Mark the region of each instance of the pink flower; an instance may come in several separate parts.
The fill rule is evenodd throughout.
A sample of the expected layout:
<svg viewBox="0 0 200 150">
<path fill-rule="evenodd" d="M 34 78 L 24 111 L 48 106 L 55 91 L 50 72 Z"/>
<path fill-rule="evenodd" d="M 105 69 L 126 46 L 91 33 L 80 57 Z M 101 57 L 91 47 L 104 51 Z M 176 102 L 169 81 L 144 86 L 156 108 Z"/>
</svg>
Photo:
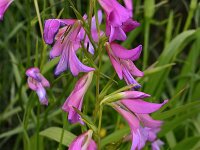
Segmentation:
<svg viewBox="0 0 200 150">
<path fill-rule="evenodd" d="M 132 77 L 135 76 L 139 77 L 143 76 L 143 72 L 142 72 L 136 68 L 136 67 L 132 61 L 134 61 L 138 59 L 140 55 L 142 50 L 142 46 L 140 45 L 137 47 L 133 49 L 129 50 L 126 49 L 120 45 L 116 43 L 112 42 L 113 43 L 106 43 L 106 49 L 108 53 L 110 60 L 118 76 L 121 80 L 123 79 L 125 80 L 127 84 L 136 84 L 135 88 L 140 88 L 140 84 Z"/>
<path fill-rule="evenodd" d="M 74 140 L 73 141 L 70 145 L 69 148 L 69 150 L 97 150 L 97 147 L 95 142 L 94 141 L 93 139 L 92 141 L 92 132 L 93 134 L 92 130 L 88 130 L 88 131 L 80 135 Z"/>
<path fill-rule="evenodd" d="M 115 40 L 124 40 L 126 39 L 126 35 L 125 33 L 130 31 L 134 29 L 140 25 L 139 23 L 133 20 L 132 19 L 132 0 L 124 0 L 125 6 L 127 7 L 122 6 L 117 0 L 98 0 L 100 4 L 104 10 L 106 14 L 106 35 L 109 36 L 109 42 L 111 42 Z"/>
<path fill-rule="evenodd" d="M 130 94 L 130 92 L 126 95 L 124 95 L 130 99 L 125 99 L 119 100 L 119 101 L 112 104 L 115 110 L 117 110 L 124 118 L 128 123 L 131 129 L 132 141 L 132 145 L 131 150 L 135 150 L 137 149 L 139 150 L 143 148 L 147 140 L 153 143 L 157 138 L 156 133 L 159 131 L 162 124 L 162 121 L 152 119 L 149 114 L 158 110 L 166 103 L 167 103 L 167 99 L 161 104 L 157 104 L 143 101 L 142 98 L 150 96 L 144 93 L 142 95 L 142 92 L 132 91 Z M 130 96 L 132 92 L 133 96 Z"/>
<path fill-rule="evenodd" d="M 58 64 L 55 71 L 55 75 L 58 75 L 69 68 L 74 76 L 76 76 L 81 72 L 89 72 L 95 69 L 90 67 L 89 67 L 81 63 L 77 56 L 76 57 L 76 52 L 80 47 L 81 46 L 80 39 L 77 38 L 80 30 L 81 28 L 81 23 L 80 21 L 68 20 L 54 19 L 50 19 L 45 22 L 44 38 L 47 44 L 51 44 L 53 43 L 54 35 L 56 40 L 56 41 L 50 53 L 50 58 L 55 58 L 53 57 L 61 56 Z M 67 25 L 65 26 L 59 30 L 59 28 L 64 25 Z"/>
<path fill-rule="evenodd" d="M 26 71 L 26 75 L 28 76 L 28 84 L 29 88 L 36 92 L 39 98 L 41 104 L 48 105 L 48 99 L 47 99 L 45 87 L 50 87 L 50 85 L 47 79 L 41 74 L 39 69 L 37 68 L 31 68 Z"/>
<path fill-rule="evenodd" d="M 68 112 L 68 119 L 71 123 L 75 123 L 80 122 L 82 124 L 84 124 L 82 120 L 81 121 L 81 116 L 75 111 L 73 107 L 74 107 L 80 110 L 81 112 L 82 107 L 83 99 L 86 92 L 89 87 L 90 84 L 92 80 L 93 74 L 93 72 L 90 72 L 86 74 L 78 80 L 73 90 L 69 96 L 66 100 L 62 107 L 62 109 L 66 112 Z"/>
<path fill-rule="evenodd" d="M 0 3 L 0 20 L 3 20 L 3 17 L 6 10 L 7 10 L 9 6 L 13 1 L 14 0 L 1 0 Z"/>
<path fill-rule="evenodd" d="M 94 70 L 94 68 L 89 67 L 81 63 L 77 56 L 76 55 L 77 50 L 82 47 L 81 46 L 81 42 L 85 43 L 84 44 L 84 47 L 88 49 L 90 53 L 94 54 L 94 49 L 79 20 L 71 19 L 49 19 L 45 21 L 44 34 L 44 39 L 45 43 L 49 44 L 49 45 L 54 43 L 52 50 L 50 52 L 50 58 L 52 59 L 56 57 L 61 56 L 58 64 L 55 71 L 55 75 L 58 75 L 64 71 L 68 69 L 70 69 L 73 75 L 76 76 L 81 72 L 89 72 Z M 91 29 L 92 37 L 95 42 L 98 42 L 99 39 L 97 30 L 96 25 L 95 17 L 93 17 L 92 20 L 92 24 Z M 99 23 L 100 25 L 102 18 L 102 12 L 98 10 L 98 15 Z M 87 16 L 85 14 L 83 18 L 86 20 Z M 101 34 L 99 35 L 102 35 L 102 31 Z"/>
</svg>

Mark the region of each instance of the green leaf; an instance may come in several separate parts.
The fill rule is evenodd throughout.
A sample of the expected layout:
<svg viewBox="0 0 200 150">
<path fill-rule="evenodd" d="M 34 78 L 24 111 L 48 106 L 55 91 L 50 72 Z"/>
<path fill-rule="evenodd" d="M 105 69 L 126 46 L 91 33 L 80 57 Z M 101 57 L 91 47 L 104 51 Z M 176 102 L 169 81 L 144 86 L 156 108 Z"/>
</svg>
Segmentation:
<svg viewBox="0 0 200 150">
<path fill-rule="evenodd" d="M 188 110 L 193 109 L 200 106 L 200 101 L 194 101 L 196 102 L 192 102 L 176 108 L 166 111 L 162 113 L 158 113 L 152 116 L 156 119 L 161 120 L 166 119 L 174 115 L 176 115 L 181 112 L 187 111 Z"/>
<path fill-rule="evenodd" d="M 196 144 L 200 141 L 200 137 L 190 137 L 192 138 L 187 138 L 182 141 L 175 146 L 175 147 L 171 149 L 173 150 L 191 150 L 195 145 Z"/>
<path fill-rule="evenodd" d="M 39 135 L 44 136 L 48 138 L 58 142 L 59 144 L 61 137 L 62 139 L 62 144 L 66 146 L 69 146 L 70 144 L 76 137 L 75 135 L 68 131 L 58 127 L 51 127 L 49 128 L 44 130 L 39 133 L 41 134 Z M 63 135 L 63 139 L 62 136 L 62 132 L 64 132 Z"/>
<path fill-rule="evenodd" d="M 101 144 L 102 148 L 103 147 L 108 144 L 114 142 L 118 141 L 125 136 L 130 132 L 130 128 L 129 127 L 125 127 L 125 128 L 118 130 L 113 133 L 102 139 Z"/>
<path fill-rule="evenodd" d="M 158 67 L 163 66 L 172 63 L 174 63 L 176 59 L 176 57 L 191 40 L 194 39 L 194 36 L 197 31 L 195 30 L 189 30 L 184 32 L 183 32 L 180 34 L 169 43 L 162 53 L 158 60 L 158 64 L 155 66 Z M 149 77 L 148 84 L 145 85 L 145 87 L 144 91 L 152 95 L 156 98 L 160 97 L 163 89 L 164 84 L 169 73 L 171 69 L 171 67 L 168 67 L 157 73 L 155 73 L 150 76 Z"/>
</svg>

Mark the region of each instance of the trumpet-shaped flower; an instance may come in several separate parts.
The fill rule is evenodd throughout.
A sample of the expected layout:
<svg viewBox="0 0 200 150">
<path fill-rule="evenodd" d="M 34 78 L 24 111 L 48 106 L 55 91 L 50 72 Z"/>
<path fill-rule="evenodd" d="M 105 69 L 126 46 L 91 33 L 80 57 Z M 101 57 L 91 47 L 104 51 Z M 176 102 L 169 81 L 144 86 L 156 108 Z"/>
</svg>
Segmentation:
<svg viewBox="0 0 200 150">
<path fill-rule="evenodd" d="M 80 110 L 81 112 L 82 107 L 83 99 L 86 92 L 92 80 L 93 74 L 93 72 L 90 72 L 86 74 L 78 80 L 73 90 L 69 96 L 66 100 L 62 107 L 62 109 L 66 112 L 68 112 L 68 119 L 71 123 L 75 123 L 80 122 L 82 124 L 84 124 L 82 120 L 81 121 L 81 116 L 75 111 L 73 107 L 74 107 Z"/>
<path fill-rule="evenodd" d="M 29 68 L 26 72 L 27 77 L 28 75 L 28 84 L 29 88 L 35 91 L 36 91 L 37 94 L 39 98 L 41 104 L 48 105 L 48 99 L 47 99 L 45 87 L 50 87 L 50 85 L 47 79 L 41 74 L 39 69 L 37 68 Z"/>
<path fill-rule="evenodd" d="M 80 30 L 81 28 L 81 23 L 80 21 L 68 20 L 63 20 L 59 19 L 53 20 L 55 19 L 50 19 L 45 22 L 44 38 L 46 43 L 48 44 L 52 44 L 54 40 L 53 40 L 55 36 L 56 41 L 50 53 L 50 58 L 55 58 L 53 57 L 61 56 L 58 64 L 55 71 L 55 75 L 58 75 L 69 68 L 74 76 L 76 76 L 81 72 L 88 72 L 94 70 L 94 68 L 89 67 L 81 63 L 77 56 L 76 57 L 76 52 L 80 47 L 81 46 L 80 39 L 77 38 Z M 64 25 L 66 25 L 66 26 L 62 28 L 59 31 L 59 28 Z"/>
<path fill-rule="evenodd" d="M 135 88 L 140 88 L 140 84 L 132 77 L 135 76 L 139 77 L 143 76 L 143 72 L 137 69 L 133 62 L 134 61 L 138 59 L 140 55 L 142 50 L 142 46 L 140 45 L 137 47 L 133 49 L 129 50 L 126 49 L 120 45 L 116 43 L 112 42 L 113 43 L 106 43 L 106 49 L 108 53 L 110 60 L 119 78 L 125 80 L 127 84 L 134 84 L 136 85 Z"/>
<path fill-rule="evenodd" d="M 143 101 L 142 98 L 150 96 L 146 94 L 141 92 L 134 91 L 125 96 L 131 99 L 125 99 L 119 100 L 119 101 L 112 104 L 115 110 L 117 110 L 125 119 L 128 123 L 131 129 L 132 143 L 132 145 L 131 150 L 139 150 L 143 148 L 147 140 L 148 141 L 152 142 L 152 147 L 158 147 L 159 143 L 156 143 L 157 138 L 156 134 L 160 129 L 161 124 L 162 126 L 162 121 L 152 119 L 149 114 L 158 110 L 168 101 L 166 100 L 161 104 L 157 104 Z M 134 95 L 132 96 L 131 97 L 131 93 Z"/>
<path fill-rule="evenodd" d="M 0 20 L 3 20 L 3 17 L 5 12 L 9 6 L 13 1 L 14 0 L 1 0 L 0 3 Z"/>
<path fill-rule="evenodd" d="M 109 42 L 111 42 L 115 40 L 125 40 L 126 38 L 126 32 L 128 32 L 134 29 L 140 25 L 137 21 L 132 20 L 132 0 L 124 0 L 125 6 L 127 7 L 122 6 L 117 0 L 98 0 L 100 4 L 104 10 L 106 14 L 106 35 L 109 36 Z"/>
<path fill-rule="evenodd" d="M 92 138 L 93 131 L 92 130 L 88 130 L 88 131 L 80 135 L 72 141 L 72 142 L 69 146 L 69 150 L 97 150 L 97 148 L 96 144 Z"/>
</svg>

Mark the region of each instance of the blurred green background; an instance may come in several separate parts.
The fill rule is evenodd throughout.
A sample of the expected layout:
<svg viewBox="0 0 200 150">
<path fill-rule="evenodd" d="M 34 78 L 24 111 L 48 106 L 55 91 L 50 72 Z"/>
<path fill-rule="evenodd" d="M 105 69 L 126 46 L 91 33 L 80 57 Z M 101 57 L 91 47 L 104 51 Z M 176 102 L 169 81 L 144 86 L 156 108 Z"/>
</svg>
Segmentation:
<svg viewBox="0 0 200 150">
<path fill-rule="evenodd" d="M 51 18 L 76 18 L 72 9 L 71 9 L 67 0 L 44 0 L 40 1 L 34 0 L 15 0 L 11 5 L 5 14 L 4 19 L 0 24 L 0 115 L 0 149 L 9 150 L 11 149 L 16 150 L 24 149 L 28 150 L 59 149 L 67 149 L 67 147 L 75 135 L 79 135 L 85 128 L 78 125 L 72 125 L 67 122 L 67 116 L 60 108 L 72 89 L 77 78 L 75 78 L 67 71 L 58 77 L 53 75 L 54 68 L 59 59 L 49 61 L 48 54 L 51 48 L 43 43 L 42 36 L 44 20 Z M 121 44 L 127 48 L 131 48 L 135 47 L 139 44 L 143 44 L 143 52 L 140 58 L 136 63 L 137 67 L 146 73 L 144 77 L 138 79 L 142 86 L 141 90 L 152 95 L 149 101 L 156 102 L 161 102 L 165 99 L 169 99 L 169 103 L 161 110 L 151 115 L 156 119 L 164 120 L 165 122 L 158 136 L 165 142 L 164 149 L 183 150 L 200 149 L 200 29 L 200 2 L 196 0 L 142 0 L 134 0 L 134 19 L 140 22 L 141 26 L 128 34 L 128 39 Z M 105 107 L 103 114 L 102 131 L 102 141 L 103 149 L 130 149 L 131 142 L 121 143 L 123 137 L 129 133 L 129 128 L 125 121 L 110 107 Z M 26 69 L 35 65 L 40 68 L 45 77 L 51 82 L 51 89 L 47 90 L 50 103 L 48 107 L 40 106 L 37 95 L 29 90 L 27 86 L 25 73 Z M 100 84 L 100 91 L 105 86 L 109 79 L 105 76 L 111 77 L 114 71 L 105 50 L 104 49 L 101 69 L 102 73 Z M 95 83 L 92 84 L 85 97 L 84 103 L 83 112 L 90 116 L 93 112 L 95 101 Z M 88 13 L 89 5 L 89 0 L 74 0 L 75 5 L 81 14 Z M 108 93 L 112 92 L 124 86 L 124 81 L 120 81 L 116 75 Z M 102 24 L 101 28 L 102 30 L 106 27 Z M 149 144 L 144 149 L 150 149 Z M 83 56 L 82 60 L 84 63 L 85 59 Z"/>
</svg>

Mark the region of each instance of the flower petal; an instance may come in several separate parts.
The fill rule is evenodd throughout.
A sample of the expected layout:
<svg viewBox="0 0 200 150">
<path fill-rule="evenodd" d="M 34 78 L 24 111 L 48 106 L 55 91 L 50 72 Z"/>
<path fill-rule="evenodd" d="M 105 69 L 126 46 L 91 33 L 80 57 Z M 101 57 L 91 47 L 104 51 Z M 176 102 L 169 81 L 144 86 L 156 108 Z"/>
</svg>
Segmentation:
<svg viewBox="0 0 200 150">
<path fill-rule="evenodd" d="M 135 113 L 142 114 L 147 114 L 152 113 L 158 110 L 165 104 L 169 101 L 167 100 L 166 99 L 163 103 L 159 104 L 147 102 L 140 99 L 133 99 L 135 100 L 128 99 L 125 99 L 121 100 L 121 102 L 122 103 L 129 109 L 133 112 Z"/>
<path fill-rule="evenodd" d="M 5 11 L 8 9 L 9 5 L 14 1 L 12 0 L 1 0 L 0 5 L 0 20 L 3 20 L 3 18 Z"/>
<path fill-rule="evenodd" d="M 150 116 L 147 114 L 137 114 L 138 117 L 142 123 L 145 127 L 154 128 L 160 128 L 163 122 L 159 120 L 155 120 Z"/>
<path fill-rule="evenodd" d="M 123 67 L 122 69 L 122 73 L 124 74 L 122 74 L 124 79 L 128 85 L 133 84 L 135 84 L 134 88 L 137 89 L 141 87 L 141 85 L 134 79 L 132 75 L 127 68 Z"/>
<path fill-rule="evenodd" d="M 55 71 L 55 75 L 58 75 L 68 69 L 69 61 L 69 49 L 67 48 L 69 48 L 67 44 L 66 44 L 63 51 L 62 52 L 61 57 L 57 66 L 56 67 Z"/>
<path fill-rule="evenodd" d="M 120 40 L 124 41 L 126 39 L 126 35 L 124 31 L 123 31 L 121 27 L 114 27 L 110 26 L 112 27 L 109 29 L 111 29 L 110 32 L 109 42 L 111 42 L 115 40 Z"/>
<path fill-rule="evenodd" d="M 133 30 L 139 26 L 140 26 L 140 23 L 131 19 L 130 17 L 126 22 L 123 23 L 122 28 L 124 32 L 129 32 Z"/>
<path fill-rule="evenodd" d="M 123 99 L 141 99 L 145 98 L 150 97 L 150 95 L 139 91 L 124 91 L 126 92 L 121 92 L 122 96 L 123 94 Z"/>
<path fill-rule="evenodd" d="M 44 32 L 44 40 L 46 44 L 52 44 L 54 41 L 55 36 L 57 33 L 60 27 L 64 25 L 71 25 L 76 21 L 73 19 L 47 19 L 46 21 L 45 19 Z"/>
<path fill-rule="evenodd" d="M 69 60 L 70 64 L 68 65 L 70 65 L 70 69 L 73 75 L 76 76 L 80 73 L 78 72 L 89 72 L 94 70 L 96 69 L 87 66 L 81 63 L 80 61 L 73 50 L 70 51 Z"/>
<path fill-rule="evenodd" d="M 112 55 L 111 53 L 112 53 L 109 47 L 110 47 L 108 43 L 106 43 L 106 49 L 108 53 L 110 60 L 115 70 L 118 75 L 118 76 L 121 80 L 123 78 L 122 73 L 122 67 L 120 63 L 118 58 L 114 57 L 113 53 Z"/>
<path fill-rule="evenodd" d="M 133 61 L 138 59 L 141 53 L 142 49 L 142 45 L 140 45 L 137 47 L 133 49 L 129 50 L 126 49 L 120 45 L 116 43 L 112 42 L 110 45 L 113 52 L 115 56 L 119 57 L 117 58 L 125 59 L 129 59 Z"/>
<path fill-rule="evenodd" d="M 41 84 L 40 82 L 38 85 L 38 90 L 37 88 L 36 92 L 39 98 L 41 104 L 46 105 L 48 105 L 48 100 L 46 96 L 46 91 L 42 85 Z"/>
<path fill-rule="evenodd" d="M 121 61 L 124 67 L 129 71 L 131 75 L 139 77 L 141 77 L 145 74 L 137 68 L 131 60 L 124 60 L 122 61 Z"/>
</svg>

